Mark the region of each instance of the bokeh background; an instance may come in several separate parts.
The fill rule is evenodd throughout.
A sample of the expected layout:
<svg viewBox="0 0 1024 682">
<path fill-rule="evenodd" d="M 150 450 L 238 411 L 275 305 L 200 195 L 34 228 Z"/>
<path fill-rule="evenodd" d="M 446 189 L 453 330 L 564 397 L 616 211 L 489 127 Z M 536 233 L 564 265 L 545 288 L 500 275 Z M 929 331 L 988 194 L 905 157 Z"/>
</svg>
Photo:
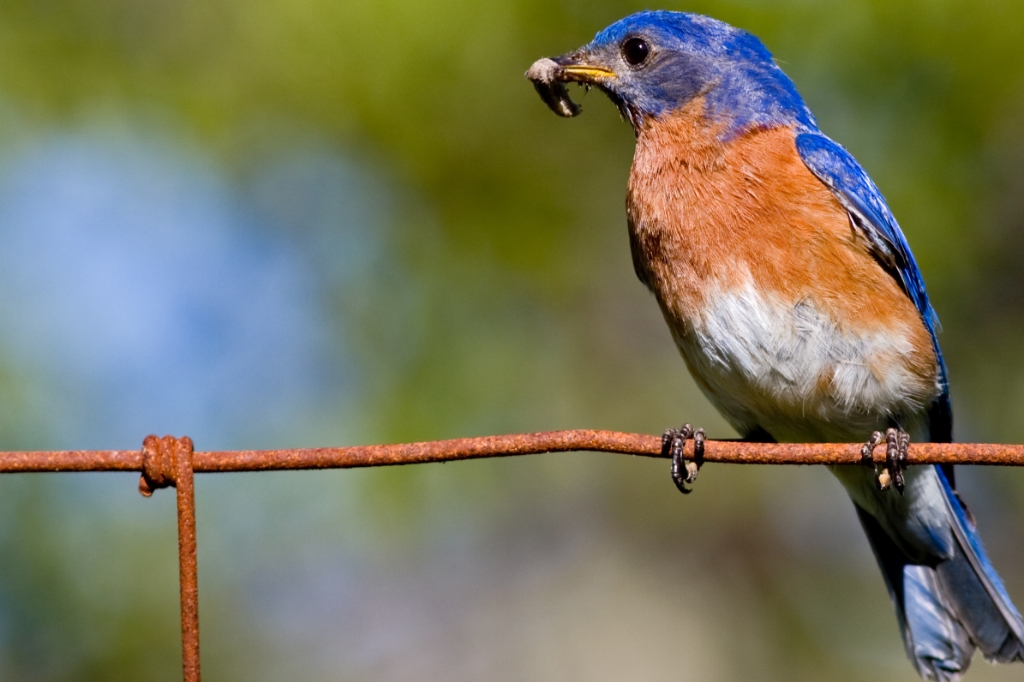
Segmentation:
<svg viewBox="0 0 1024 682">
<path fill-rule="evenodd" d="M 0 5 L 0 449 L 135 448 L 148 432 L 190 434 L 201 449 L 371 443 L 577 427 L 651 432 L 692 420 L 719 438 L 734 435 L 694 388 L 650 297 L 632 275 L 622 201 L 632 150 L 632 133 L 598 92 L 589 93 L 582 118 L 561 121 L 547 110 L 521 75 L 534 59 L 572 49 L 639 5 L 630 2 L 413 0 L 4 0 Z M 209 680 L 267 680 L 913 680 L 883 584 L 842 489 L 824 469 L 708 466 L 688 499 L 674 491 L 665 462 L 588 453 L 347 472 L 210 475 L 197 480 L 203 658 Z M 761 35 L 803 92 L 825 131 L 854 151 L 884 191 L 914 248 L 941 318 L 960 440 L 1024 442 L 1024 6 L 1011 0 L 833 2 L 725 0 L 667 6 L 711 14 Z M 141 499 L 133 475 L 0 476 L 0 678 L 11 681 L 180 679 L 173 494 Z M 1024 607 L 1024 471 L 963 469 L 958 477 L 1010 592 Z M 977 658 L 969 680 L 1019 680 L 1021 667 L 996 669 Z"/>
</svg>

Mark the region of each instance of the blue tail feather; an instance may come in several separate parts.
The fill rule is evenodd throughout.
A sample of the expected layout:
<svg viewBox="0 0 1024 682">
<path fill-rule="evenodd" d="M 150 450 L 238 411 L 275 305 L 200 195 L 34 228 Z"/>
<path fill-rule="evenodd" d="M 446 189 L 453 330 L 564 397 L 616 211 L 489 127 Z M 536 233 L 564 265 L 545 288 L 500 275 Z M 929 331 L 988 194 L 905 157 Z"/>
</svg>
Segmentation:
<svg viewBox="0 0 1024 682">
<path fill-rule="evenodd" d="M 855 504 L 858 515 L 883 574 L 890 595 L 894 603 L 907 654 L 923 678 L 946 682 L 958 681 L 968 667 L 975 648 L 979 648 L 988 660 L 998 662 L 1024 661 L 1024 623 L 983 550 L 977 533 L 940 467 L 935 467 L 945 501 L 946 517 L 952 541 L 949 552 L 925 562 L 911 558 L 875 517 Z"/>
<path fill-rule="evenodd" d="M 954 594 L 964 619 L 971 628 L 977 643 L 987 659 L 1000 662 L 1024 661 L 1024 622 L 1011 600 L 1000 578 L 988 559 L 974 525 L 940 467 L 939 477 L 952 521 L 951 525 L 961 555 L 939 567 L 940 572 L 947 574 L 946 583 L 960 587 Z"/>
<path fill-rule="evenodd" d="M 880 567 L 891 598 L 895 606 L 897 618 L 907 654 L 923 678 L 945 682 L 957 679 L 968 667 L 974 648 L 967 630 L 961 625 L 938 584 L 938 577 L 934 570 L 926 566 L 914 566 L 876 519 L 860 507 L 854 506 Z"/>
</svg>

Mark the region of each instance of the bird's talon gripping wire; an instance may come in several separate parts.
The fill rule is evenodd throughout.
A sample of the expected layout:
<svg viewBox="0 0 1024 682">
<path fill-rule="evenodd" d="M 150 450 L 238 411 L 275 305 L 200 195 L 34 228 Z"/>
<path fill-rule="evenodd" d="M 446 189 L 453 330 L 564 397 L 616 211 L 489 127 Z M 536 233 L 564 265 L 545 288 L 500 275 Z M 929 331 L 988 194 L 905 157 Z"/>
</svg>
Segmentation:
<svg viewBox="0 0 1024 682">
<path fill-rule="evenodd" d="M 905 486 L 904 471 L 907 465 L 907 456 L 909 445 L 909 434 L 904 431 L 889 427 L 886 432 L 886 469 L 890 476 L 893 485 L 902 497 Z"/>
<path fill-rule="evenodd" d="M 671 470 L 672 479 L 678 490 L 684 494 L 689 494 L 693 490 L 685 486 L 694 484 L 703 461 L 705 438 L 705 432 L 702 428 L 695 429 L 689 424 L 684 424 L 680 429 L 669 429 L 663 434 L 662 443 L 662 455 L 672 459 Z M 685 459 L 685 444 L 687 440 L 692 438 L 694 442 L 694 453 L 692 459 Z"/>
<path fill-rule="evenodd" d="M 873 465 L 873 450 L 883 439 L 883 434 L 879 431 L 875 431 L 870 438 L 861 449 L 862 463 L 869 465 Z"/>
<path fill-rule="evenodd" d="M 891 482 L 889 479 L 888 473 L 878 467 L 873 460 L 873 452 L 875 447 L 883 441 L 885 435 L 879 431 L 875 431 L 861 449 L 862 463 L 873 468 L 876 482 L 879 489 L 884 491 L 888 488 Z"/>
<path fill-rule="evenodd" d="M 909 444 L 909 434 L 896 428 L 888 428 L 885 433 L 875 431 L 861 450 L 862 462 L 867 465 L 873 466 L 875 473 L 877 486 L 880 491 L 885 491 L 894 486 L 901 496 L 905 487 L 904 471 L 907 465 L 907 455 Z M 873 449 L 884 440 L 886 444 L 886 457 L 884 465 L 878 466 L 873 463 Z"/>
</svg>

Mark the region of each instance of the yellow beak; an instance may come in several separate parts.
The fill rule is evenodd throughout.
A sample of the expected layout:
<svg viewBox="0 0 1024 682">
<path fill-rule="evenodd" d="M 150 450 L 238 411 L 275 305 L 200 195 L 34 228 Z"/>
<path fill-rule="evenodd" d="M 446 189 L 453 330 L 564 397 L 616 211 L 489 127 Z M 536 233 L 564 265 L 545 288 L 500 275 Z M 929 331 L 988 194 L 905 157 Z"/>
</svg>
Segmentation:
<svg viewBox="0 0 1024 682">
<path fill-rule="evenodd" d="M 576 65 L 570 64 L 562 67 L 562 72 L 565 80 L 596 81 L 608 78 L 614 77 L 615 73 L 609 69 L 603 67 L 586 65 Z"/>
</svg>

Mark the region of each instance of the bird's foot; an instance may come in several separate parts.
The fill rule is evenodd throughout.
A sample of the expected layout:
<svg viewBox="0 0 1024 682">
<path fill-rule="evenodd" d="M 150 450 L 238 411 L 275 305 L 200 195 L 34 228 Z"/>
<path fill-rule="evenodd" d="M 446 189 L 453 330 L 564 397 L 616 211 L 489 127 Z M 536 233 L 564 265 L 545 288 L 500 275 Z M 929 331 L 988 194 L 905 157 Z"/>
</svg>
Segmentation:
<svg viewBox="0 0 1024 682">
<path fill-rule="evenodd" d="M 662 455 L 672 459 L 671 470 L 672 479 L 679 491 L 688 495 L 693 489 L 685 486 L 694 484 L 703 461 L 705 433 L 702 428 L 695 429 L 689 424 L 684 424 L 680 429 L 668 429 L 663 436 Z M 694 442 L 694 453 L 692 459 L 685 459 L 685 445 L 687 440 L 692 438 Z"/>
<path fill-rule="evenodd" d="M 875 471 L 877 484 L 880 491 L 884 491 L 894 486 L 899 494 L 903 494 L 905 482 L 903 473 L 907 465 L 907 455 L 910 439 L 908 433 L 895 428 L 888 428 L 885 433 L 876 431 L 861 449 L 862 461 L 866 464 L 873 466 Z M 881 443 L 884 438 L 886 445 L 886 455 L 885 464 L 881 467 L 874 465 L 872 456 L 874 448 Z"/>
</svg>

